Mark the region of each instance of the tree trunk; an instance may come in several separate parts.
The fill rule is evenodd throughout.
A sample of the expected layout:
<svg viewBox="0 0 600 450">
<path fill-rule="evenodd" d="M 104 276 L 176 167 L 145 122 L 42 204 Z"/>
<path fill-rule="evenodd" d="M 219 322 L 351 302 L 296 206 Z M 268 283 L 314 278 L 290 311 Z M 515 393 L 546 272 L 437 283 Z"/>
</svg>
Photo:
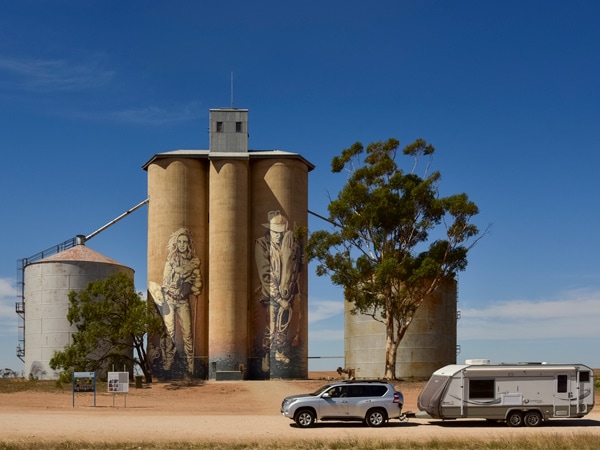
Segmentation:
<svg viewBox="0 0 600 450">
<path fill-rule="evenodd" d="M 394 329 L 394 323 L 393 319 L 389 313 L 386 319 L 386 339 L 385 362 L 385 372 L 384 377 L 391 380 L 395 379 L 395 370 L 397 350 L 397 346 L 394 341 L 395 336 Z"/>
<path fill-rule="evenodd" d="M 145 377 L 145 382 L 148 383 L 152 383 L 152 373 L 150 372 L 146 369 L 142 369 Z"/>
<path fill-rule="evenodd" d="M 386 319 L 386 358 L 385 377 L 392 380 L 397 380 L 396 372 L 397 354 L 400 345 L 412 320 L 413 316 L 412 315 L 404 320 L 395 321 L 394 318 L 390 318 Z"/>
<path fill-rule="evenodd" d="M 135 349 L 138 356 L 138 363 L 144 375 L 146 383 L 152 383 L 152 374 L 149 366 L 147 354 L 143 345 L 144 344 L 136 344 Z"/>
</svg>

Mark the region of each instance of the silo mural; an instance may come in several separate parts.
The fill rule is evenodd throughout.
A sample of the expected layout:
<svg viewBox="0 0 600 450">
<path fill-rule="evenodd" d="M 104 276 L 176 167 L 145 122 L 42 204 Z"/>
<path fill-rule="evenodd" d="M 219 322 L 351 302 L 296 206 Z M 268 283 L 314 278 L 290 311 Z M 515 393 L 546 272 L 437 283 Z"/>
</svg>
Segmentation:
<svg viewBox="0 0 600 450">
<path fill-rule="evenodd" d="M 282 158 L 275 156 L 270 159 L 259 159 L 252 166 L 252 187 L 254 206 L 252 213 L 254 244 L 254 263 L 252 280 L 254 296 L 250 307 L 253 364 L 252 368 L 255 378 L 306 378 L 308 374 L 308 313 L 307 292 L 308 278 L 304 260 L 303 239 L 308 224 L 308 172 L 311 168 L 299 159 Z"/>
<path fill-rule="evenodd" d="M 266 230 L 264 236 L 257 239 L 255 249 L 255 259 L 260 282 L 259 297 L 258 303 L 264 308 L 265 322 L 264 332 L 257 337 L 261 340 L 260 355 L 261 371 L 272 376 L 284 375 L 288 366 L 295 360 L 294 366 L 298 365 L 298 357 L 291 352 L 302 343 L 301 328 L 302 309 L 303 305 L 299 281 L 303 267 L 303 253 L 302 242 L 295 237 L 294 231 L 289 229 L 288 220 L 278 210 L 268 212 L 268 221 L 262 225 Z M 279 370 L 272 370 L 271 361 L 277 364 Z"/>
<path fill-rule="evenodd" d="M 150 336 L 148 342 L 153 374 L 160 379 L 177 379 L 187 376 L 205 377 L 207 364 L 206 285 L 207 226 L 208 218 L 206 191 L 206 162 L 192 158 L 169 157 L 151 161 L 147 168 L 149 184 L 148 233 L 148 298 L 164 322 L 164 333 L 159 336 Z"/>
<path fill-rule="evenodd" d="M 179 328 L 182 344 L 178 352 L 185 355 L 187 373 L 194 373 L 194 345 L 192 319 L 197 314 L 192 314 L 190 297 L 200 297 L 203 287 L 200 259 L 197 255 L 191 233 L 185 228 L 180 228 L 171 235 L 167 247 L 167 257 L 164 267 L 162 286 L 153 281 L 149 281 L 149 291 L 162 318 L 167 333 L 162 338 L 160 343 L 162 371 L 171 371 L 177 355 L 177 336 L 176 329 Z M 196 300 L 193 306 L 199 305 Z"/>
<path fill-rule="evenodd" d="M 149 338 L 154 359 L 153 372 L 159 379 L 175 379 L 187 376 L 216 379 L 304 378 L 308 375 L 307 320 L 307 278 L 303 260 L 302 230 L 306 229 L 308 221 L 308 172 L 314 167 L 298 154 L 279 151 L 250 151 L 247 146 L 247 109 L 210 109 L 210 150 L 179 150 L 155 155 L 144 167 L 148 172 L 149 211 L 148 228 L 148 294 L 166 325 L 163 335 Z M 171 255 L 168 248 L 176 249 L 178 240 L 182 248 Z"/>
</svg>

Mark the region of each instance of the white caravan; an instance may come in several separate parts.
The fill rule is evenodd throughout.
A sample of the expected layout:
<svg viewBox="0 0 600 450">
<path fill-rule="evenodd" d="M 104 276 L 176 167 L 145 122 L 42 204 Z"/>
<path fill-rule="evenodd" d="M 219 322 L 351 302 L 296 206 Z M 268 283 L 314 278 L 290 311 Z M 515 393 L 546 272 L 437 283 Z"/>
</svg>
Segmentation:
<svg viewBox="0 0 600 450">
<path fill-rule="evenodd" d="M 516 427 L 524 425 L 534 427 L 551 418 L 579 418 L 589 413 L 594 405 L 594 377 L 593 370 L 583 364 L 563 364 L 529 363 L 491 365 L 488 360 L 467 360 L 465 365 L 448 365 L 434 372 L 418 398 L 418 408 L 432 418 L 446 419 L 469 418 L 481 418 L 494 421 L 505 421 L 508 425 Z M 420 412 L 417 417 L 426 416 Z"/>
</svg>

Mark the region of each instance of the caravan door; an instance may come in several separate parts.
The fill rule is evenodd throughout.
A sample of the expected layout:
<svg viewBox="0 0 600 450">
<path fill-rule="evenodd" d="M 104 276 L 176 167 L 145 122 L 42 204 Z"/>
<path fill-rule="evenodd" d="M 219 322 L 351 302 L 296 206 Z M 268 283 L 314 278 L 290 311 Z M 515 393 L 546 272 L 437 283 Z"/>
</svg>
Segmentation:
<svg viewBox="0 0 600 450">
<path fill-rule="evenodd" d="M 554 417 L 570 417 L 572 413 L 577 409 L 577 398 L 576 394 L 577 390 L 577 382 L 575 374 L 557 374 L 555 377 L 555 391 L 553 396 L 554 398 Z"/>
</svg>

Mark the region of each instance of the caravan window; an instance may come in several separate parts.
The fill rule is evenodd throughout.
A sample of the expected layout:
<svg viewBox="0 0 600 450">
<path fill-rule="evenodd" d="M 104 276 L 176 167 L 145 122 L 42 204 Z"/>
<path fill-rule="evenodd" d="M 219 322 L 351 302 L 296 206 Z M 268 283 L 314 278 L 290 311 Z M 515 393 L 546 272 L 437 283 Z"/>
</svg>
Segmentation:
<svg viewBox="0 0 600 450">
<path fill-rule="evenodd" d="M 469 379 L 469 398 L 473 399 L 494 398 L 494 379 Z"/>
<path fill-rule="evenodd" d="M 557 392 L 560 393 L 566 393 L 567 391 L 568 383 L 568 379 L 567 375 L 558 375 L 557 378 Z"/>
<path fill-rule="evenodd" d="M 585 372 L 580 372 L 579 378 L 580 380 L 580 382 L 589 382 L 590 380 L 590 372 L 588 371 L 583 371 Z"/>
</svg>

